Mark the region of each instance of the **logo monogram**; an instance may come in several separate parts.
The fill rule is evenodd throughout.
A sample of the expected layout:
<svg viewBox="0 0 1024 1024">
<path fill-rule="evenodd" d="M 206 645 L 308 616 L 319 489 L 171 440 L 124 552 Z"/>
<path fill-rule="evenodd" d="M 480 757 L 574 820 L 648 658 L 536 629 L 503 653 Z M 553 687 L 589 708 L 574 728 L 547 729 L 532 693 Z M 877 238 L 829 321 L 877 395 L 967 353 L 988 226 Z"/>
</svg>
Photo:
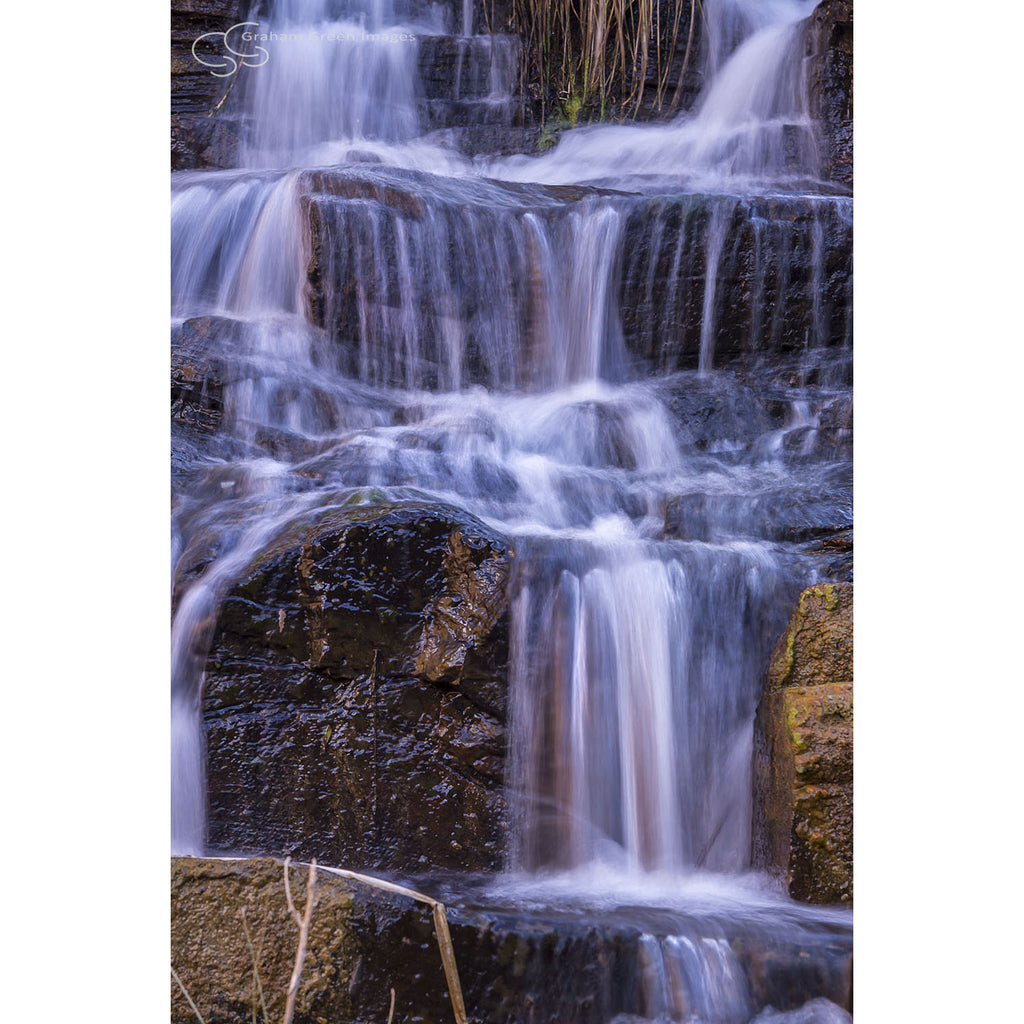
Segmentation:
<svg viewBox="0 0 1024 1024">
<path fill-rule="evenodd" d="M 243 33 L 239 36 L 238 31 L 248 26 L 259 27 L 259 22 L 243 22 L 234 25 L 223 32 L 209 32 L 197 38 L 192 45 L 192 53 L 197 62 L 212 69 L 210 73 L 216 77 L 231 77 L 243 66 L 250 67 L 260 67 L 268 62 L 270 54 L 265 48 L 251 45 L 252 32 Z M 196 47 L 202 40 L 220 39 L 226 52 L 222 55 L 218 54 L 202 56 L 196 52 Z M 238 49 L 238 45 L 247 49 Z"/>
</svg>

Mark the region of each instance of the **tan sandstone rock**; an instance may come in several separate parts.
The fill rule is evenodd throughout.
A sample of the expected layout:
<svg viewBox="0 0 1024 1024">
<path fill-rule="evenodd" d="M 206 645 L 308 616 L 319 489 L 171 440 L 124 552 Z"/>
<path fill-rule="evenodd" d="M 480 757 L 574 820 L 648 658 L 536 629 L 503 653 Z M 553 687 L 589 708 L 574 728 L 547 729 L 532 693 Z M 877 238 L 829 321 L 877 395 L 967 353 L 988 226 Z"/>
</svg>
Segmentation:
<svg viewBox="0 0 1024 1024">
<path fill-rule="evenodd" d="M 755 865 L 781 878 L 794 898 L 814 903 L 850 903 L 853 897 L 852 853 L 853 849 L 853 733 L 852 584 L 825 584 L 805 589 L 788 627 L 773 652 L 755 729 Z"/>
</svg>

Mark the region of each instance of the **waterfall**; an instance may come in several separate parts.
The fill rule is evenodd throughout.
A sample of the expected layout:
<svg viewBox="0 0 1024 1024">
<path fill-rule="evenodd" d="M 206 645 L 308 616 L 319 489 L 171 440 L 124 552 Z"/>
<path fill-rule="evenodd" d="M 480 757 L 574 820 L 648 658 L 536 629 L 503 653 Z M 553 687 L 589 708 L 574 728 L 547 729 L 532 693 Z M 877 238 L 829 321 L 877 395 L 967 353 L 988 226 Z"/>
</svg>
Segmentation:
<svg viewBox="0 0 1024 1024">
<path fill-rule="evenodd" d="M 239 473 L 222 482 L 216 501 L 181 500 L 179 516 L 195 536 L 214 537 L 215 569 L 184 593 L 175 616 L 175 836 L 190 850 L 202 845 L 199 698 L 204 640 L 222 590 L 273 532 L 310 501 L 286 439 L 337 437 L 347 456 L 330 471 L 344 488 L 404 483 L 462 505 L 522 540 L 528 568 L 514 597 L 514 736 L 511 754 L 516 826 L 510 865 L 532 870 L 620 860 L 629 871 L 745 868 L 750 803 L 748 764 L 759 668 L 788 597 L 810 571 L 787 564 L 756 525 L 736 520 L 736 503 L 705 502 L 703 526 L 691 539 L 657 540 L 657 518 L 672 490 L 720 478 L 737 494 L 756 494 L 778 473 L 778 444 L 760 444 L 769 462 L 735 466 L 735 455 L 708 456 L 703 469 L 687 467 L 665 407 L 649 386 L 628 383 L 637 360 L 626 351 L 619 307 L 636 263 L 634 236 L 625 233 L 636 200 L 596 195 L 569 203 L 542 192 L 509 193 L 483 180 L 381 177 L 376 196 L 403 187 L 415 198 L 415 211 L 348 193 L 340 174 L 322 185 L 300 172 L 258 168 L 315 166 L 355 144 L 408 144 L 423 132 L 416 108 L 418 35 L 440 29 L 439 15 L 429 4 L 397 14 L 388 4 L 281 0 L 260 32 L 277 34 L 267 65 L 253 71 L 241 98 L 250 127 L 239 162 L 249 170 L 183 174 L 176 181 L 172 208 L 172 308 L 177 319 L 216 316 L 229 323 L 221 356 L 237 369 L 225 389 L 226 428 L 243 445 Z M 619 173 L 625 167 L 670 173 L 685 183 L 697 172 L 736 181 L 785 175 L 781 137 L 809 126 L 796 62 L 789 58 L 805 2 L 710 4 L 709 84 L 696 110 L 669 125 L 570 132 L 549 157 L 513 158 L 483 168 L 502 177 L 566 182 Z M 729 229 L 738 208 L 734 199 L 712 206 L 705 222 L 657 217 L 640 274 L 652 317 L 666 316 L 666 345 L 678 302 L 697 302 L 701 314 L 697 366 L 706 379 L 715 367 Z M 324 246 L 320 328 L 308 323 L 305 271 L 310 246 L 303 204 L 312 193 Z M 823 302 L 823 225 L 814 215 L 809 243 L 811 335 L 821 351 L 832 339 Z M 384 402 L 374 389 L 431 390 L 419 421 L 397 433 L 393 397 Z M 703 292 L 695 298 L 679 285 L 691 260 L 703 263 Z M 654 302 L 658 266 L 668 266 L 669 293 Z M 442 433 L 441 458 L 422 449 L 417 439 Z M 797 148 L 800 173 L 813 174 L 811 147 Z M 480 485 L 483 471 L 507 487 L 492 492 Z M 472 5 L 462 6 L 462 36 L 470 36 Z M 729 507 L 729 520 L 717 527 L 708 510 Z M 755 277 L 755 291 L 771 287 L 766 267 Z M 270 431 L 280 441 L 269 455 L 264 440 Z M 253 519 L 238 526 L 240 502 Z"/>
<path fill-rule="evenodd" d="M 671 123 L 657 126 L 603 126 L 582 128 L 567 133 L 550 153 L 538 158 L 518 156 L 495 162 L 489 172 L 505 179 L 557 183 L 622 180 L 626 166 L 635 174 L 667 176 L 685 182 L 689 188 L 754 190 L 819 177 L 820 168 L 813 123 L 808 110 L 799 43 L 800 25 L 816 6 L 814 0 L 724 0 L 706 4 L 709 44 L 706 49 L 704 71 L 709 80 L 694 111 L 680 114 Z"/>
<path fill-rule="evenodd" d="M 828 417 L 849 400 L 850 284 L 834 255 L 850 242 L 850 198 L 824 192 L 798 43 L 806 0 L 706 0 L 705 88 L 695 108 L 664 125 L 587 127 L 568 132 L 547 155 L 468 159 L 450 145 L 442 115 L 505 117 L 513 96 L 515 42 L 473 35 L 475 5 L 371 0 L 275 0 L 258 31 L 270 57 L 228 99 L 242 129 L 236 168 L 175 174 L 172 201 L 172 316 L 179 345 L 197 344 L 223 392 L 218 426 L 174 493 L 175 599 L 172 640 L 172 844 L 178 854 L 206 850 L 203 679 L 222 600 L 266 547 L 309 513 L 378 495 L 455 504 L 512 542 L 515 553 L 509 588 L 510 736 L 506 779 L 510 824 L 503 885 L 557 885 L 578 894 L 598 879 L 664 900 L 705 874 L 741 876 L 750 869 L 753 723 L 765 662 L 800 590 L 824 574 L 828 556 L 812 547 L 816 532 L 849 524 L 849 460 Z M 747 1022 L 758 1009 L 723 930 L 637 934 L 638 1011 L 653 1019 Z M 453 83 L 430 82 L 429 54 L 452 61 Z"/>
</svg>

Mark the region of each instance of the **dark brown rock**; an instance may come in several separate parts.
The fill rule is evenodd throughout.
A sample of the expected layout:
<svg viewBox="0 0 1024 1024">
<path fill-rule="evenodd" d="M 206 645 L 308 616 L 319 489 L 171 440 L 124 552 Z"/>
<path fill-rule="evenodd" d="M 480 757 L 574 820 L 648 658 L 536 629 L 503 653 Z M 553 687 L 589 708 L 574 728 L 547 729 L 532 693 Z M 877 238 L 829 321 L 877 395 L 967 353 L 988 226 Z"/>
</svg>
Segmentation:
<svg viewBox="0 0 1024 1024">
<path fill-rule="evenodd" d="M 852 853 L 852 740 L 853 718 L 852 647 L 852 585 L 821 584 L 805 591 L 786 631 L 773 652 L 764 695 L 758 709 L 755 732 L 755 787 L 754 864 L 784 879 L 791 896 L 812 903 L 853 902 Z"/>
<path fill-rule="evenodd" d="M 797 355 L 811 348 L 838 348 L 852 343 L 852 224 L 849 199 L 838 197 L 731 197 L 689 195 L 649 199 L 632 205 L 624 221 L 621 244 L 621 283 L 618 298 L 625 343 L 630 353 L 659 373 L 698 368 L 705 325 L 713 341 L 711 364 L 716 368 L 744 361 Z M 714 294 L 708 297 L 708 254 L 713 231 L 719 235 L 719 255 L 712 278 Z"/>
<path fill-rule="evenodd" d="M 808 19 L 804 32 L 804 52 L 808 63 L 807 76 L 811 114 L 818 120 L 825 179 L 839 183 L 852 184 L 853 176 L 853 4 L 848 0 L 823 0 Z"/>
<path fill-rule="evenodd" d="M 456 194 L 448 182 L 433 175 L 363 169 L 309 173 L 303 180 L 304 206 L 310 229 L 307 300 L 309 318 L 337 342 L 343 371 L 356 375 L 367 372 L 376 383 L 429 388 L 483 383 L 493 387 L 524 383 L 544 367 L 528 344 L 546 318 L 544 291 L 536 285 L 544 272 L 523 225 L 527 216 L 560 245 L 572 230 L 570 218 L 599 194 L 596 190 L 512 185 L 480 181 Z M 852 340 L 852 223 L 850 198 L 843 196 L 738 198 L 700 195 L 641 197 L 605 192 L 606 199 L 621 215 L 611 302 L 620 321 L 625 353 L 608 353 L 608 361 L 631 360 L 654 374 L 698 368 L 705 322 L 713 342 L 712 367 L 803 357 L 809 349 L 834 352 L 848 349 Z M 461 322 L 466 340 L 459 381 L 445 380 L 446 338 L 453 317 Z M 395 329 L 403 296 L 414 296 L 419 348 L 414 358 L 406 357 L 406 336 Z M 507 300 L 502 323 L 493 322 L 495 276 L 483 272 L 480 251 L 493 256 Z M 378 263 L 408 266 L 408 281 L 401 287 L 379 276 Z M 707 295 L 712 232 L 719 236 L 713 298 Z M 503 331 L 523 339 L 518 345 L 493 340 Z M 439 270 L 436 252 L 449 254 Z M 371 353 L 369 369 L 363 365 L 364 348 Z M 608 365 L 612 376 L 624 368 Z"/>
<path fill-rule="evenodd" d="M 295 854 L 357 869 L 487 869 L 499 866 L 502 846 L 507 655 L 505 588 L 509 554 L 505 542 L 472 516 L 447 506 L 415 501 L 330 511 L 294 525 L 256 560 L 224 600 L 207 666 L 204 705 L 207 738 L 210 842 L 216 848 Z"/>
<path fill-rule="evenodd" d="M 171 148 L 172 170 L 183 170 L 209 168 L 229 168 L 236 165 L 240 133 L 239 123 L 232 119 L 201 114 L 181 114 L 171 116 Z"/>
<path fill-rule="evenodd" d="M 230 91 L 236 87 L 238 76 L 218 77 L 194 57 L 193 50 L 208 59 L 220 55 L 217 39 L 202 39 L 208 33 L 222 32 L 245 19 L 248 5 L 238 0 L 171 0 L 171 150 L 172 170 L 212 167 L 228 167 L 233 165 L 238 139 L 238 128 L 230 119 L 212 116 Z M 248 69 L 242 68 L 239 74 L 244 75 Z"/>
<path fill-rule="evenodd" d="M 221 353 L 224 341 L 231 337 L 233 326 L 231 321 L 217 317 L 203 317 L 187 320 L 172 330 L 171 347 L 171 405 L 172 419 L 182 420 L 208 431 L 219 429 L 223 415 L 225 378 L 229 369 Z"/>
</svg>

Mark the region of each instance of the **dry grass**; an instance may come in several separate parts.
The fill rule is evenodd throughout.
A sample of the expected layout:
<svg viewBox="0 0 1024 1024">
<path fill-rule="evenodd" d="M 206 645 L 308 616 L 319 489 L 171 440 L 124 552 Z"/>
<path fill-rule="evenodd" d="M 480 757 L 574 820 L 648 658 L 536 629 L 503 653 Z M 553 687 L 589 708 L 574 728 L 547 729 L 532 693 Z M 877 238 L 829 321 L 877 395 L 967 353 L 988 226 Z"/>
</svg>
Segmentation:
<svg viewBox="0 0 1024 1024">
<path fill-rule="evenodd" d="M 635 117 L 643 101 L 645 84 L 650 75 L 655 83 L 654 109 L 677 110 L 682 96 L 682 74 L 672 96 L 668 97 L 669 76 L 682 32 L 686 37 L 683 72 L 693 63 L 696 19 L 701 10 L 701 0 L 513 0 L 513 26 L 523 37 L 534 62 L 533 73 L 557 94 L 561 111 L 544 110 L 544 117 L 562 117 L 573 125 L 581 116 L 603 118 L 614 109 L 620 117 Z"/>
</svg>

